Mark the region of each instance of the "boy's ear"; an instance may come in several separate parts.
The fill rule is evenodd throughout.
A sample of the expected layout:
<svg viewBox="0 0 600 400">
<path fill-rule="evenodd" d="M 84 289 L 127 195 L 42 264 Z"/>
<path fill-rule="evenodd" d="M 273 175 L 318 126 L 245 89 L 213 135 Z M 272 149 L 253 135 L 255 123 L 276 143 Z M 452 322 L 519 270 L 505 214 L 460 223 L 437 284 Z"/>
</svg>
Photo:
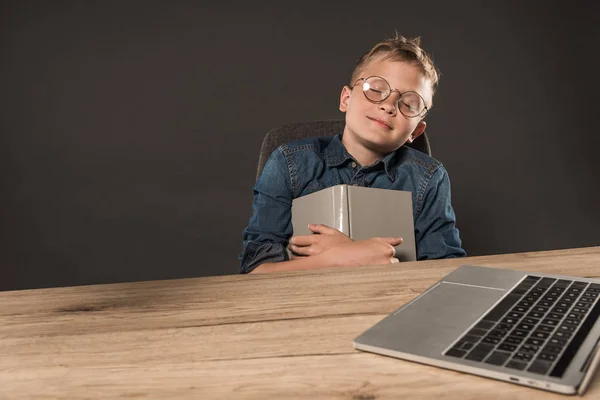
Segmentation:
<svg viewBox="0 0 600 400">
<path fill-rule="evenodd" d="M 342 89 L 340 97 L 340 103 L 339 107 L 340 111 L 345 112 L 347 111 L 350 100 L 351 90 L 348 86 L 344 86 Z"/>
<path fill-rule="evenodd" d="M 410 144 L 411 143 L 425 131 L 426 126 L 426 122 L 424 121 L 420 121 L 415 129 L 411 134 L 407 140 Z"/>
</svg>

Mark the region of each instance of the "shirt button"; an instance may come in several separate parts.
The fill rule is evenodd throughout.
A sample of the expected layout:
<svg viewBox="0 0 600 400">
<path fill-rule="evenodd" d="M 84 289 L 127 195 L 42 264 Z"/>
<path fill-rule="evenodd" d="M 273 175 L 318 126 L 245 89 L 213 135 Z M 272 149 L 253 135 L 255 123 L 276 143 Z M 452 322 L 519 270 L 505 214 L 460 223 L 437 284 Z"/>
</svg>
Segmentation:
<svg viewBox="0 0 600 400">
<path fill-rule="evenodd" d="M 352 168 L 356 168 L 357 166 L 356 162 L 352 162 L 351 164 Z"/>
</svg>

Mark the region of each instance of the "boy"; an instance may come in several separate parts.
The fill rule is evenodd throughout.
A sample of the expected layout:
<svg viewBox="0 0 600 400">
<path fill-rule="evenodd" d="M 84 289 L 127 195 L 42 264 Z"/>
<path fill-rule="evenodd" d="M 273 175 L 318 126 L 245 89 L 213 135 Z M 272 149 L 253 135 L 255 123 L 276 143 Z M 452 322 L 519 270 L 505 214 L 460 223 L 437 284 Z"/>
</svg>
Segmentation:
<svg viewBox="0 0 600 400">
<path fill-rule="evenodd" d="M 292 199 L 339 184 L 348 184 L 412 192 L 417 256 L 418 260 L 464 256 L 450 200 L 450 184 L 447 172 L 438 161 L 418 151 L 402 145 L 411 142 L 424 132 L 427 123 L 423 120 L 431 106 L 433 94 L 438 82 L 438 74 L 429 55 L 420 48 L 420 38 L 406 39 L 400 35 L 377 44 L 359 59 L 351 77 L 350 84 L 342 89 L 339 109 L 346 114 L 344 132 L 331 138 L 313 138 L 282 145 L 272 153 L 254 188 L 253 214 L 243 234 L 243 251 L 240 257 L 240 273 L 251 273 L 343 266 L 354 266 L 393 263 L 399 261 L 395 258 L 394 247 L 402 242 L 402 238 L 372 238 L 368 240 L 354 241 L 336 229 L 321 225 L 308 226 L 314 235 L 292 237 L 291 214 Z M 289 261 L 285 250 L 287 245 L 295 255 Z"/>
</svg>

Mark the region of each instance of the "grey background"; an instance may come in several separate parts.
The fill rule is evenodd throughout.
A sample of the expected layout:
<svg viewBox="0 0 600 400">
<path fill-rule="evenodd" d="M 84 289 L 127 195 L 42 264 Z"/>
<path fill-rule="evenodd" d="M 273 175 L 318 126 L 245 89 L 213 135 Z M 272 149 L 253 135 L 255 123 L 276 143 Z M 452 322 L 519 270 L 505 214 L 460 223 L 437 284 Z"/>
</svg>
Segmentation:
<svg viewBox="0 0 600 400">
<path fill-rule="evenodd" d="M 242 232 L 251 214 L 252 188 L 261 140 L 268 129 L 289 122 L 343 117 L 338 110 L 339 92 L 349 77 L 356 58 L 396 29 L 404 35 L 422 37 L 424 47 L 432 53 L 443 76 L 427 126 L 435 156 L 445 164 L 452 179 L 453 201 L 465 247 L 470 255 L 567 248 L 600 244 L 598 133 L 599 6 L 593 1 L 448 1 L 366 3 L 338 2 L 286 2 L 85 1 L 1 1 L 0 18 L 0 290 L 228 274 L 237 272 Z"/>
</svg>

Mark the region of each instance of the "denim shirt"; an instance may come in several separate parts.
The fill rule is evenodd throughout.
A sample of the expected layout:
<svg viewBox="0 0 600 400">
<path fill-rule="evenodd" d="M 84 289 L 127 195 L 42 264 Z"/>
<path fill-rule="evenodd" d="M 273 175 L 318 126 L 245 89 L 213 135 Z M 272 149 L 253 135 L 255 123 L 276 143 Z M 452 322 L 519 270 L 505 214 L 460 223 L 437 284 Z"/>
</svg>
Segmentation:
<svg viewBox="0 0 600 400">
<path fill-rule="evenodd" d="M 417 259 L 422 260 L 464 256 L 465 252 L 461 247 L 459 232 L 455 226 L 455 214 L 451 205 L 450 181 L 447 172 L 441 163 L 426 154 L 405 146 L 385 156 L 371 165 L 363 167 L 348 153 L 341 141 L 341 135 L 332 137 L 310 138 L 282 145 L 272 153 L 254 187 L 253 214 L 243 234 L 243 252 L 239 255 L 241 273 L 247 273 L 263 263 L 286 261 L 288 256 L 285 250 L 292 235 L 291 208 L 293 199 L 339 184 L 345 184 L 412 192 L 413 210 Z"/>
</svg>

